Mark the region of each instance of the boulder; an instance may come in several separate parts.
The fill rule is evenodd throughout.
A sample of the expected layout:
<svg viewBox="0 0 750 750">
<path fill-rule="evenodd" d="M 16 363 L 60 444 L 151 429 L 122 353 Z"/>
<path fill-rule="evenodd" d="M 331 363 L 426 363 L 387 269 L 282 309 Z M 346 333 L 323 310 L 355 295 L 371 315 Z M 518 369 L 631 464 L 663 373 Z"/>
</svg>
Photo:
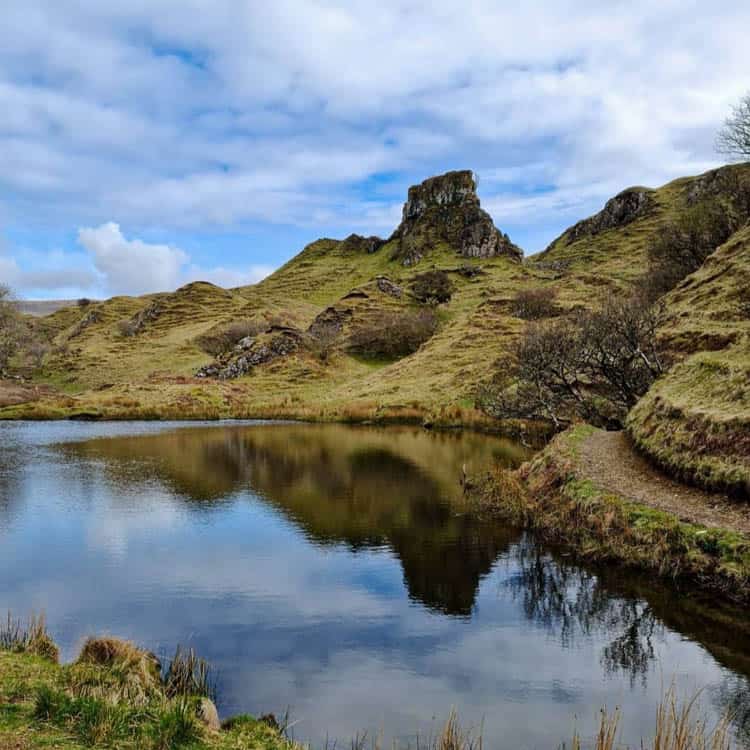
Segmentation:
<svg viewBox="0 0 750 750">
<path fill-rule="evenodd" d="M 209 698 L 202 697 L 197 707 L 196 712 L 197 717 L 206 727 L 212 731 L 221 731 L 221 724 L 216 706 Z"/>
</svg>

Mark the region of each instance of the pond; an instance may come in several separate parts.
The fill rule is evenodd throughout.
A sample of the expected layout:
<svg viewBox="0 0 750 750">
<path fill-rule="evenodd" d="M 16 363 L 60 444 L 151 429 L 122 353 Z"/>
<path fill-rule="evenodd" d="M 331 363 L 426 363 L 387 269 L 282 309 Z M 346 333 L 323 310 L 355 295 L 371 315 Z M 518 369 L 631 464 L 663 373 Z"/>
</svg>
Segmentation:
<svg viewBox="0 0 750 750">
<path fill-rule="evenodd" d="M 21 615 L 44 611 L 65 659 L 72 659 L 86 635 L 107 633 L 131 639 L 168 658 L 177 643 L 194 647 L 218 669 L 220 714 L 290 712 L 295 737 L 319 747 L 366 732 L 407 743 L 436 732 L 454 706 L 464 724 L 482 729 L 486 747 L 556 748 L 577 729 L 585 736 L 594 733 L 599 708 L 621 706 L 623 739 L 634 745 L 651 731 L 657 701 L 672 680 L 682 694 L 702 689 L 702 707 L 710 720 L 731 708 L 739 736 L 750 735 L 744 714 L 750 694 L 750 630 L 745 613 L 616 568 L 590 568 L 504 524 L 475 518 L 458 484 L 462 471 L 481 471 L 495 461 L 513 467 L 528 456 L 528 450 L 502 439 L 467 433 L 432 433 L 413 427 L 386 428 L 272 423 L 0 423 L 0 607 Z"/>
</svg>

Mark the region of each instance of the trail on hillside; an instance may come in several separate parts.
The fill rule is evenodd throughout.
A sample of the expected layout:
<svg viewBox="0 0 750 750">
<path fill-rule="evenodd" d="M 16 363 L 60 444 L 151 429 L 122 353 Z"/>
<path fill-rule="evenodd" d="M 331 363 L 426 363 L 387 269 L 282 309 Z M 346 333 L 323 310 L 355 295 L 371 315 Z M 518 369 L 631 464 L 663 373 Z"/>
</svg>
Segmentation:
<svg viewBox="0 0 750 750">
<path fill-rule="evenodd" d="M 626 499 L 674 514 L 682 520 L 710 527 L 719 527 L 733 530 L 750 535 L 750 504 L 734 501 L 724 494 L 707 492 L 676 482 L 654 467 L 635 450 L 624 432 L 595 431 L 583 444 L 580 456 L 582 473 L 600 487 Z"/>
</svg>

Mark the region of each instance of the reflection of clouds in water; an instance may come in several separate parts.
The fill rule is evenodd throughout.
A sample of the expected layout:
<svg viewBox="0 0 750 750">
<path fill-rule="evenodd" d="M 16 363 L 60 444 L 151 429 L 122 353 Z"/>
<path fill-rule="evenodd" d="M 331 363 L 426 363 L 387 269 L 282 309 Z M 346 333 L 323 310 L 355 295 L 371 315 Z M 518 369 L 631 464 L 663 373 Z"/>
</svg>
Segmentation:
<svg viewBox="0 0 750 750">
<path fill-rule="evenodd" d="M 583 733 L 593 728 L 600 705 L 623 705 L 625 737 L 634 743 L 651 729 L 654 706 L 664 681 L 677 677 L 681 686 L 724 685 L 728 676 L 699 645 L 664 626 L 641 599 L 613 596 L 597 577 L 552 559 L 507 530 L 473 525 L 429 497 L 437 485 L 427 472 L 381 454 L 355 454 L 368 465 L 346 478 L 325 479 L 325 488 L 348 487 L 357 490 L 341 501 L 320 491 L 321 471 L 307 463 L 316 456 L 297 443 L 292 473 L 300 479 L 295 496 L 285 495 L 273 472 L 273 451 L 264 443 L 266 473 L 256 474 L 275 495 L 264 499 L 238 486 L 219 503 L 193 501 L 178 489 L 190 483 L 162 482 L 159 474 L 192 460 L 184 446 L 201 444 L 188 436 L 167 443 L 176 463 L 170 467 L 154 461 L 146 473 L 135 457 L 65 461 L 50 451 L 28 473 L 17 527 L 0 553 L 0 570 L 13 570 L 11 577 L 0 574 L 0 597 L 18 611 L 45 608 L 68 659 L 82 638 L 92 632 L 110 632 L 131 638 L 166 655 L 179 640 L 196 646 L 220 671 L 222 712 L 282 710 L 291 704 L 299 738 L 321 741 L 329 731 L 344 741 L 362 729 L 406 735 L 417 730 L 429 732 L 433 715 L 442 720 L 455 705 L 465 721 L 478 725 L 484 718 L 488 745 L 554 747 L 571 735 L 574 714 Z M 246 440 L 238 453 L 236 434 L 232 432 L 230 462 L 213 441 L 208 455 L 234 477 L 246 478 L 242 461 L 257 455 Z M 403 490 L 389 500 L 378 498 L 385 465 L 405 474 Z M 425 602 L 446 605 L 429 609 L 407 594 L 417 592 Z M 456 600 L 462 618 L 443 615 Z M 341 468 L 332 452 L 325 471 Z M 633 668 L 648 679 L 630 682 Z M 428 455 L 420 432 L 421 459 Z"/>
</svg>

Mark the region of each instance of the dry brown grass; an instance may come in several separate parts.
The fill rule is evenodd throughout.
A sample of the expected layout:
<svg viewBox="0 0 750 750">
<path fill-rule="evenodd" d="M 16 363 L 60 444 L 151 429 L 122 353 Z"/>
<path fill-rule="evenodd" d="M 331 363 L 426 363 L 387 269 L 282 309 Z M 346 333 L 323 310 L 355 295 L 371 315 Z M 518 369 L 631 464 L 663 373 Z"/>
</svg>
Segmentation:
<svg viewBox="0 0 750 750">
<path fill-rule="evenodd" d="M 111 637 L 88 638 L 76 662 L 69 670 L 69 686 L 74 695 L 118 702 L 123 700 L 136 705 L 144 705 L 156 695 L 161 693 L 162 687 L 159 661 L 155 655 L 127 641 Z"/>
<path fill-rule="evenodd" d="M 713 726 L 709 726 L 698 710 L 700 693 L 696 693 L 692 698 L 680 700 L 673 685 L 667 692 L 657 707 L 653 737 L 649 740 L 641 739 L 640 750 L 731 750 L 737 746 L 731 734 L 729 717 L 725 716 Z M 572 750 L 580 750 L 589 746 L 594 750 L 614 750 L 619 747 L 624 747 L 617 742 L 621 716 L 619 708 L 611 713 L 602 709 L 598 732 L 591 745 L 586 745 L 577 733 L 573 737 Z"/>
<path fill-rule="evenodd" d="M 27 653 L 39 656 L 57 664 L 59 657 L 59 649 L 47 631 L 45 614 L 31 615 L 25 627 L 20 619 L 14 619 L 9 611 L 6 622 L 0 629 L 0 649 L 21 653 Z"/>
</svg>

